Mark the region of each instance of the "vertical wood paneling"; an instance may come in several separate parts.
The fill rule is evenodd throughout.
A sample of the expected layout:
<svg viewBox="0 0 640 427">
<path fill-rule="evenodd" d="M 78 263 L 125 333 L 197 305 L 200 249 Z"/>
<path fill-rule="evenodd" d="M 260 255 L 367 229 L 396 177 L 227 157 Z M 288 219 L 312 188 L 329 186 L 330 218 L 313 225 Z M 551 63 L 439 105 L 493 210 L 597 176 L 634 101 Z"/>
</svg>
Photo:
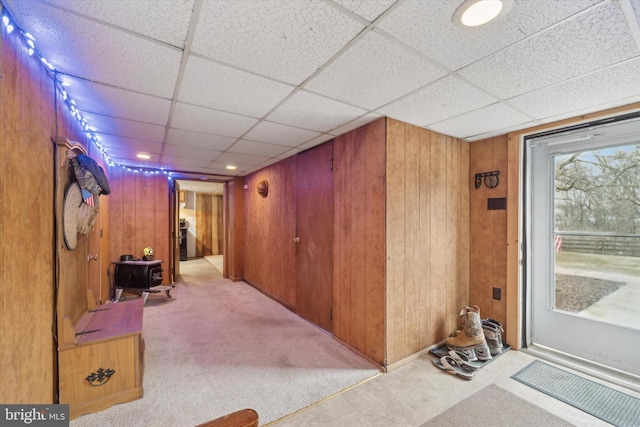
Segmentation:
<svg viewBox="0 0 640 427">
<path fill-rule="evenodd" d="M 245 182 L 248 187 L 244 194 L 245 219 L 244 274 L 245 280 L 257 286 L 264 292 L 289 307 L 295 307 L 295 220 L 295 157 L 291 157 L 246 177 Z M 259 182 L 265 180 L 269 183 L 268 197 L 264 198 L 257 193 L 256 189 Z M 267 256 L 276 253 L 277 257 Z"/>
<path fill-rule="evenodd" d="M 171 283 L 170 267 L 172 259 L 170 251 L 171 235 L 169 205 L 169 184 L 167 178 L 163 175 L 147 175 L 131 172 L 121 168 L 116 168 L 111 171 L 110 178 L 111 193 L 109 197 L 109 217 L 110 231 L 109 254 L 111 263 L 118 261 L 121 255 L 130 254 L 137 258 L 142 258 L 145 246 L 151 246 L 154 250 L 155 259 L 163 261 L 163 284 Z"/>
<path fill-rule="evenodd" d="M 333 302 L 333 175 L 332 168 L 333 146 L 331 141 L 297 155 L 296 164 L 296 236 L 298 240 L 296 244 L 296 313 L 331 333 L 333 329 L 331 314 Z"/>
<path fill-rule="evenodd" d="M 460 307 L 468 303 L 468 243 L 468 216 L 465 212 L 468 208 L 468 143 L 397 121 L 389 119 L 387 130 L 386 190 L 387 264 L 386 284 L 387 316 L 387 363 L 393 364 L 442 340 L 456 327 Z"/>
<path fill-rule="evenodd" d="M 388 120 L 386 139 L 394 142 L 387 144 L 386 155 L 387 170 L 386 175 L 386 252 L 387 256 L 386 265 L 386 286 L 387 356 L 388 360 L 397 360 L 403 357 L 405 345 L 405 281 L 405 238 L 407 238 L 405 227 L 405 207 L 406 203 L 405 180 L 405 124 L 395 120 Z"/>
<path fill-rule="evenodd" d="M 2 234 L 0 241 L 0 256 L 3 261 L 0 271 L 0 324 L 4 325 L 0 333 L 0 371 L 3 377 L 0 383 L 0 401 L 4 403 L 29 404 L 54 402 L 57 384 L 56 360 L 57 354 L 53 333 L 55 326 L 56 277 L 60 277 L 58 299 L 73 296 L 77 281 L 86 286 L 86 239 L 80 237 L 76 251 L 67 251 L 62 234 L 62 206 L 63 196 L 69 176 L 64 157 L 54 161 L 54 155 L 64 156 L 67 149 L 55 147 L 51 140 L 56 138 L 56 117 L 60 134 L 82 142 L 83 135 L 76 121 L 71 119 L 58 97 L 59 111 L 55 111 L 56 97 L 52 80 L 36 57 L 29 57 L 18 31 L 8 35 L 4 26 L 0 26 L 0 195 L 0 219 Z M 63 301 L 70 312 L 78 309 Z M 87 304 L 82 291 L 79 298 Z M 58 263 L 55 250 L 60 250 Z M 61 175 L 56 183 L 56 171 Z"/>
<path fill-rule="evenodd" d="M 385 234 L 385 193 L 384 189 L 385 171 L 385 119 L 381 119 L 334 139 L 334 335 L 359 351 L 382 364 L 385 358 L 385 264 L 384 260 Z"/>
<path fill-rule="evenodd" d="M 429 318 L 430 301 L 432 290 L 428 280 L 430 268 L 428 260 L 430 260 L 432 251 L 437 250 L 432 248 L 429 243 L 429 238 L 431 230 L 430 211 L 429 207 L 431 202 L 430 194 L 428 189 L 431 181 L 431 164 L 430 160 L 431 152 L 431 141 L 433 133 L 425 129 L 421 129 L 418 143 L 419 145 L 419 163 L 418 167 L 420 175 L 419 188 L 419 198 L 417 203 L 420 214 L 418 233 L 418 241 L 420 258 L 419 265 L 421 267 L 418 273 L 420 278 L 419 297 L 417 303 L 421 321 L 420 327 L 416 332 L 422 339 L 421 348 L 428 346 L 437 341 L 433 324 L 428 321 L 424 320 Z M 402 358 L 403 354 L 397 356 Z"/>
<path fill-rule="evenodd" d="M 225 183 L 224 188 L 223 197 L 226 201 L 224 214 L 225 230 L 227 234 L 224 241 L 223 274 L 230 279 L 235 281 L 242 280 L 244 276 L 244 237 L 245 233 L 244 214 L 244 198 L 245 190 L 243 189 L 244 179 L 241 177 L 237 177 L 232 180 Z"/>
<path fill-rule="evenodd" d="M 447 151 L 447 137 L 433 132 L 431 140 L 430 174 L 428 190 L 430 199 L 429 208 L 430 230 L 428 239 L 429 245 L 432 249 L 429 264 L 428 284 L 430 288 L 428 317 L 427 321 L 432 325 L 432 336 L 444 338 L 452 331 L 447 330 L 448 321 L 458 313 L 448 313 L 447 300 L 448 296 L 446 284 L 448 263 L 456 261 L 448 258 L 445 248 L 449 238 L 446 227 L 447 214 L 455 214 L 447 212 L 447 194 L 448 190 L 446 157 Z"/>
<path fill-rule="evenodd" d="M 501 198 L 506 197 L 508 184 L 507 165 L 507 136 L 500 136 L 472 143 L 470 153 L 470 222 L 471 226 L 470 241 L 470 304 L 480 306 L 482 317 L 491 317 L 504 324 L 506 320 L 506 246 L 506 210 L 487 210 L 488 198 Z M 493 189 L 487 188 L 483 182 L 477 190 L 474 185 L 475 173 L 500 171 L 498 186 Z M 502 300 L 493 300 L 493 287 L 502 289 Z"/>
</svg>

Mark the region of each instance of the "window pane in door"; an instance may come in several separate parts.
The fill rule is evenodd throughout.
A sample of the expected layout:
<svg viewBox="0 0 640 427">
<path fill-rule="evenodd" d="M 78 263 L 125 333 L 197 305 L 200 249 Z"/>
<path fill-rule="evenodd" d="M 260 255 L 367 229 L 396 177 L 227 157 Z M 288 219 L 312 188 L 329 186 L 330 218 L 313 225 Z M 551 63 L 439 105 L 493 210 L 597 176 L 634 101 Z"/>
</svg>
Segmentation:
<svg viewBox="0 0 640 427">
<path fill-rule="evenodd" d="M 554 251 L 555 310 L 625 327 L 640 329 L 640 239 L 640 143 L 622 146 L 563 154 L 554 156 L 555 177 L 554 206 L 554 230 L 552 243 Z"/>
</svg>

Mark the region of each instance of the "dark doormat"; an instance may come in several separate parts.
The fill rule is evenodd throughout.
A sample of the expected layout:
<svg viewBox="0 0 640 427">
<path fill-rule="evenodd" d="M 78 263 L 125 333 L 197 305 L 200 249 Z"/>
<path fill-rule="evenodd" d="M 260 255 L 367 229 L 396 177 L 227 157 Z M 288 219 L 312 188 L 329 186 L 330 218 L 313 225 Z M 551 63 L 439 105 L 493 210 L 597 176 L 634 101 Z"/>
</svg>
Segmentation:
<svg viewBox="0 0 640 427">
<path fill-rule="evenodd" d="M 637 427 L 640 422 L 640 399 L 561 369 L 536 360 L 521 370 L 514 374 L 511 378 L 611 424 L 621 427 Z"/>
</svg>

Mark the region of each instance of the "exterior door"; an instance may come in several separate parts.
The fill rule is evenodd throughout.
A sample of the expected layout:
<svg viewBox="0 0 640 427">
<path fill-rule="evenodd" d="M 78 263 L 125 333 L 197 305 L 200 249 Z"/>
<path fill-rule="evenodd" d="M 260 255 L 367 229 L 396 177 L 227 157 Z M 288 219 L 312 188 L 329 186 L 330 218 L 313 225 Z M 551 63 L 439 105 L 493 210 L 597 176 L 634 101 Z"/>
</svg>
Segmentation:
<svg viewBox="0 0 640 427">
<path fill-rule="evenodd" d="M 640 367 L 637 362 L 640 351 L 640 308 L 640 187 L 640 120 L 628 121 L 531 139 L 527 143 L 527 168 L 526 191 L 529 196 L 527 202 L 527 285 L 530 291 L 530 329 L 527 334 L 528 344 L 538 345 L 640 376 Z"/>
<path fill-rule="evenodd" d="M 333 330 L 332 320 L 333 256 L 333 187 L 332 166 L 333 144 L 327 143 L 298 155 L 296 162 L 296 220 L 297 234 L 295 238 L 296 250 L 296 312 L 302 317 L 318 325 L 329 332 Z"/>
</svg>

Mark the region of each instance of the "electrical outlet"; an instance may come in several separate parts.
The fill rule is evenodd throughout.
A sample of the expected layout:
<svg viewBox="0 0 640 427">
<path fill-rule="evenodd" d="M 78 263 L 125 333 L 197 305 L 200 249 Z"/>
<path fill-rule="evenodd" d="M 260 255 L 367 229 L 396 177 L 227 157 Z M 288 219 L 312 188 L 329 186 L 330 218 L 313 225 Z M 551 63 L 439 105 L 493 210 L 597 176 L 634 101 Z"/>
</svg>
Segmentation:
<svg viewBox="0 0 640 427">
<path fill-rule="evenodd" d="M 493 299 L 496 300 L 501 300 L 501 288 L 498 288 L 494 287 L 493 290 Z"/>
</svg>

